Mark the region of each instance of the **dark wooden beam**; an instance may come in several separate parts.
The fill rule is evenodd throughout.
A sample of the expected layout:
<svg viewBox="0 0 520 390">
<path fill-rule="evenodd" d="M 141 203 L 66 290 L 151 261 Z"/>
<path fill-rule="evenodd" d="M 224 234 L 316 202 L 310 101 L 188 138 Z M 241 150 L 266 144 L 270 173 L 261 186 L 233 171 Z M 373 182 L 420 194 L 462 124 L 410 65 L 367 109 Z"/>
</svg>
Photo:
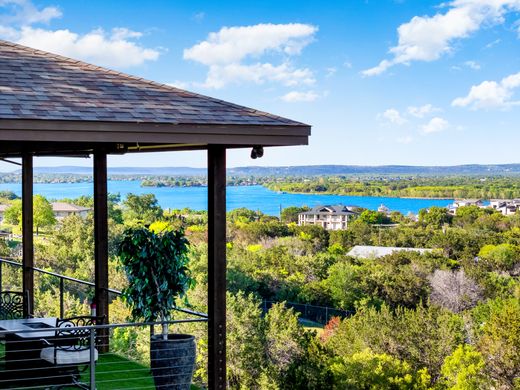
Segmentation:
<svg viewBox="0 0 520 390">
<path fill-rule="evenodd" d="M 107 155 L 105 150 L 94 152 L 94 170 L 93 174 L 94 182 L 94 224 L 95 246 L 95 300 L 98 316 L 104 316 L 107 323 L 109 318 L 108 281 L 108 207 L 107 202 L 108 198 L 107 185 Z M 105 328 L 98 333 L 102 342 L 98 349 L 102 352 L 108 352 L 108 334 Z"/>
<path fill-rule="evenodd" d="M 22 230 L 23 276 L 22 285 L 24 296 L 26 301 L 24 305 L 24 317 L 31 315 L 34 311 L 34 257 L 33 234 L 33 157 L 29 154 L 24 154 L 22 158 Z"/>
<path fill-rule="evenodd" d="M 210 390 L 226 389 L 226 147 L 219 145 L 208 145 L 208 152 L 208 318 L 208 338 L 209 342 L 208 349 L 208 384 Z"/>
</svg>

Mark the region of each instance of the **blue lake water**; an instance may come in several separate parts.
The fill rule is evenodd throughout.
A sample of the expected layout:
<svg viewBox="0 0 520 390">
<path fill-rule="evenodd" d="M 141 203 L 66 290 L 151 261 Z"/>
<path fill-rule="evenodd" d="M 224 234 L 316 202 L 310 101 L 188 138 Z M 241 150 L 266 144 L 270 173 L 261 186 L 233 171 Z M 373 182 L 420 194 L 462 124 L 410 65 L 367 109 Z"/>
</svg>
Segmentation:
<svg viewBox="0 0 520 390">
<path fill-rule="evenodd" d="M 267 189 L 261 186 L 238 186 L 227 188 L 227 209 L 231 210 L 236 208 L 243 207 L 254 210 L 259 210 L 266 214 L 278 216 L 280 207 L 299 206 L 313 206 L 323 204 L 336 205 L 334 204 L 354 205 L 374 210 L 383 204 L 391 210 L 399 211 L 405 214 L 409 212 L 417 213 L 420 209 L 432 206 L 445 206 L 453 202 L 453 200 L 396 198 L 311 194 L 298 194 L 278 193 Z M 140 181 L 108 181 L 108 189 L 109 193 L 120 193 L 123 199 L 130 193 L 137 194 L 154 193 L 162 208 L 183 208 L 187 207 L 197 210 L 207 210 L 207 187 L 182 187 L 170 188 L 140 187 Z M 42 195 L 50 199 L 75 198 L 80 196 L 93 194 L 93 183 L 50 183 L 40 184 L 35 183 L 33 193 Z M 10 190 L 21 196 L 21 184 L 0 183 L 0 190 Z"/>
</svg>

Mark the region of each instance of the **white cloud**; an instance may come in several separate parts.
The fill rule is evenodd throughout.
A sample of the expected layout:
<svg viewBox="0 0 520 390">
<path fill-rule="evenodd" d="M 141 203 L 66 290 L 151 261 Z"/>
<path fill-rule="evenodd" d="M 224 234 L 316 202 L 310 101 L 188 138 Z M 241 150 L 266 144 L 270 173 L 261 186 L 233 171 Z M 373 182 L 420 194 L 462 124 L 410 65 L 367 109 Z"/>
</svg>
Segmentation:
<svg viewBox="0 0 520 390">
<path fill-rule="evenodd" d="M 414 139 L 410 136 L 404 136 L 406 137 L 401 137 L 397 139 L 397 142 L 403 144 L 410 144 L 413 140 Z"/>
<path fill-rule="evenodd" d="M 232 83 L 251 82 L 258 84 L 262 84 L 266 82 L 278 82 L 285 86 L 310 85 L 315 82 L 312 71 L 306 68 L 294 68 L 288 63 L 284 63 L 280 65 L 276 66 L 269 63 L 259 63 L 247 65 L 233 63 L 225 65 L 214 65 L 210 66 L 205 82 L 201 85 L 202 87 L 218 89 Z"/>
<path fill-rule="evenodd" d="M 290 103 L 297 102 L 312 102 L 320 98 L 320 95 L 313 91 L 302 92 L 298 91 L 291 91 L 280 98 L 285 101 Z"/>
<path fill-rule="evenodd" d="M 49 23 L 52 19 L 61 17 L 62 14 L 59 8 L 50 6 L 42 9 L 41 10 L 34 6 L 30 0 L 0 0 L 0 8 L 6 9 L 7 11 L 4 15 L 0 15 L 0 24 L 6 25 L 10 25 L 14 24 L 19 25 L 29 25 L 37 23 Z"/>
<path fill-rule="evenodd" d="M 425 105 L 417 107 L 413 106 L 409 106 L 407 109 L 408 113 L 413 116 L 417 118 L 423 118 L 435 112 L 441 111 L 440 108 L 435 107 L 431 104 L 425 104 Z"/>
<path fill-rule="evenodd" d="M 185 90 L 189 88 L 191 83 L 178 80 L 175 81 L 170 83 L 166 83 L 166 85 L 176 88 Z"/>
<path fill-rule="evenodd" d="M 0 37 L 20 44 L 62 55 L 91 62 L 97 65 L 120 68 L 140 65 L 147 61 L 156 60 L 160 54 L 158 50 L 144 47 L 135 41 L 144 34 L 123 27 L 115 28 L 108 32 L 102 29 L 96 29 L 84 34 L 77 34 L 67 29 L 55 30 L 32 27 L 33 24 L 51 21 L 54 18 L 62 16 L 58 8 L 50 7 L 37 9 L 29 0 L 0 0 L 0 10 L 4 10 L 6 14 L 0 18 Z"/>
<path fill-rule="evenodd" d="M 408 22 L 398 26 L 398 44 L 390 49 L 393 58 L 383 60 L 376 66 L 361 72 L 365 76 L 372 76 L 381 74 L 391 67 L 397 64 L 409 64 L 413 61 L 433 61 L 438 59 L 443 55 L 452 51 L 454 41 L 468 37 L 485 25 L 499 24 L 504 22 L 504 15 L 509 12 L 520 10 L 520 0 L 455 0 L 443 5 L 450 8 L 444 13 L 438 13 L 433 16 L 415 16 Z"/>
<path fill-rule="evenodd" d="M 477 85 L 472 86 L 466 97 L 459 97 L 453 100 L 452 106 L 465 107 L 470 107 L 474 109 L 485 108 L 485 109 L 498 108 L 508 108 L 516 105 L 520 105 L 520 101 L 513 100 L 514 90 L 520 87 L 520 72 L 503 78 L 500 82 L 492 81 L 484 81 Z"/>
<path fill-rule="evenodd" d="M 61 30 L 51 30 L 37 29 L 30 27 L 22 27 L 18 34 L 17 43 L 58 54 L 94 63 L 98 65 L 113 67 L 127 67 L 141 65 L 146 61 L 155 60 L 159 57 L 159 51 L 143 47 L 128 38 L 133 34 L 140 34 L 124 29 L 115 29 L 108 33 L 101 29 L 96 29 L 82 36 L 67 29 Z"/>
<path fill-rule="evenodd" d="M 326 77 L 331 77 L 337 72 L 337 68 L 335 67 L 329 67 L 327 68 L 326 69 Z"/>
<path fill-rule="evenodd" d="M 279 82 L 285 85 L 312 84 L 315 80 L 312 71 L 306 68 L 295 68 L 287 58 L 300 54 L 304 47 L 314 40 L 314 35 L 319 29 L 315 26 L 306 24 L 292 23 L 290 24 L 259 24 L 251 26 L 231 27 L 225 27 L 217 32 L 210 33 L 206 40 L 184 50 L 183 58 L 187 60 L 193 60 L 209 67 L 208 72 L 204 86 L 211 88 L 220 88 L 230 83 L 247 81 L 258 83 L 269 81 Z M 258 58 L 268 55 L 280 55 L 285 58 L 280 65 L 275 65 L 269 62 L 261 62 Z"/>
<path fill-rule="evenodd" d="M 393 124 L 402 125 L 407 122 L 407 120 L 401 116 L 400 112 L 393 108 L 392 108 L 385 110 L 383 113 L 378 115 L 380 117 Z"/>
<path fill-rule="evenodd" d="M 501 42 L 501 39 L 497 39 L 485 45 L 484 49 L 489 49 L 493 47 Z"/>
<path fill-rule="evenodd" d="M 202 22 L 205 18 L 206 15 L 205 12 L 198 12 L 194 14 L 192 18 L 194 18 L 192 19 L 198 23 Z"/>
<path fill-rule="evenodd" d="M 449 122 L 446 120 L 440 117 L 434 117 L 426 124 L 421 127 L 422 131 L 426 134 L 427 134 L 444 131 L 445 130 L 449 127 Z"/>
<path fill-rule="evenodd" d="M 470 61 L 472 60 L 464 62 L 464 66 L 465 65 L 470 68 L 474 70 L 479 70 L 481 69 L 481 65 L 475 61 Z"/>
</svg>

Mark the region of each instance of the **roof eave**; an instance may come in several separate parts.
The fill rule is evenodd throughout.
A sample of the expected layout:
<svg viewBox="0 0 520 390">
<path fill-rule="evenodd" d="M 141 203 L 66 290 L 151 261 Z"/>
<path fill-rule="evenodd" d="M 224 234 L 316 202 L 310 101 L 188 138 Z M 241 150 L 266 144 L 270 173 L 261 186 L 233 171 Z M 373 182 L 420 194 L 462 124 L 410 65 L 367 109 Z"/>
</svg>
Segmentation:
<svg viewBox="0 0 520 390">
<path fill-rule="evenodd" d="M 118 122 L 55 120 L 0 119 L 0 141 L 20 141 L 53 142 L 61 143 L 68 142 L 111 143 L 147 143 L 156 145 L 165 144 L 180 144 L 201 145 L 201 149 L 210 144 L 222 144 L 231 147 L 245 147 L 253 145 L 276 146 L 307 145 L 311 127 L 307 125 L 297 123 L 283 126 L 279 125 L 237 124 L 183 124 L 139 122 Z"/>
</svg>

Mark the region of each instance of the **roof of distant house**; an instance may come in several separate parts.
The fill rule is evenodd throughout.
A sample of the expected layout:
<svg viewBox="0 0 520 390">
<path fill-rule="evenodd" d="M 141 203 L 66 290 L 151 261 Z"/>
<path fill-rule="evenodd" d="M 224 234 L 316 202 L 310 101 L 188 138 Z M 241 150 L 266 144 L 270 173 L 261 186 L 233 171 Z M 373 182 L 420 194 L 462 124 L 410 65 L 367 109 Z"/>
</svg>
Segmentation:
<svg viewBox="0 0 520 390">
<path fill-rule="evenodd" d="M 404 251 L 417 252 L 422 254 L 434 251 L 432 249 L 422 248 L 395 247 L 371 246 L 365 246 L 357 245 L 352 248 L 347 254 L 349 256 L 359 258 L 376 258 L 386 256 L 396 252 Z"/>
<path fill-rule="evenodd" d="M 63 202 L 54 202 L 52 203 L 51 203 L 53 211 L 56 212 L 67 212 L 71 213 L 76 212 L 82 212 L 92 210 L 89 208 Z"/>
<path fill-rule="evenodd" d="M 313 207 L 311 210 L 302 213 L 300 214 L 311 215 L 321 214 L 326 215 L 332 214 L 341 215 L 353 215 L 358 214 L 353 210 L 356 206 L 332 205 L 321 205 Z"/>
</svg>

